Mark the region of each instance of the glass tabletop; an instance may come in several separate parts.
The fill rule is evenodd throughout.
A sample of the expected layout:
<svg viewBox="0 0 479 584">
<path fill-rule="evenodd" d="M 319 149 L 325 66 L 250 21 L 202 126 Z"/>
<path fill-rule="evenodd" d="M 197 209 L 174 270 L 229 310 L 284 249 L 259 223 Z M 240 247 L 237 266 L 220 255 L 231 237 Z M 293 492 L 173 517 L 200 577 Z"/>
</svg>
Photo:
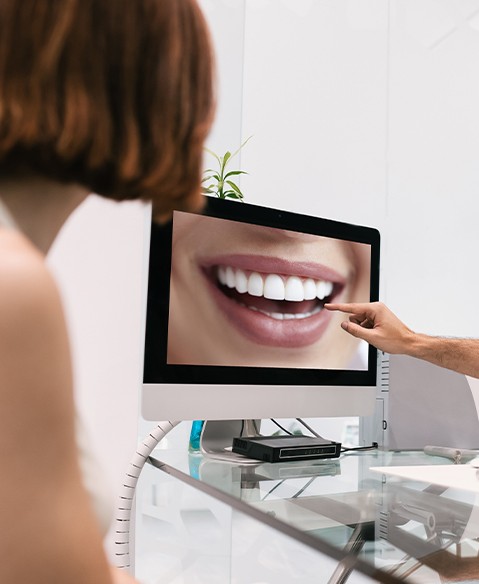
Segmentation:
<svg viewBox="0 0 479 584">
<path fill-rule="evenodd" d="M 338 563 L 337 574 L 329 582 L 344 582 L 353 569 L 382 582 L 420 582 L 420 568 L 426 568 L 439 575 L 440 581 L 478 582 L 479 573 L 479 491 L 464 482 L 464 488 L 449 480 L 450 469 L 476 473 L 471 466 L 457 465 L 443 458 L 427 456 L 421 452 L 395 452 L 375 451 L 344 454 L 338 459 L 245 465 L 214 460 L 197 454 L 157 450 L 150 459 L 151 465 L 185 482 L 284 534 L 335 559 Z M 391 475 L 388 470 L 399 469 L 399 476 Z M 445 480 L 437 480 L 437 476 L 445 476 Z M 410 468 L 420 472 L 407 473 Z"/>
</svg>

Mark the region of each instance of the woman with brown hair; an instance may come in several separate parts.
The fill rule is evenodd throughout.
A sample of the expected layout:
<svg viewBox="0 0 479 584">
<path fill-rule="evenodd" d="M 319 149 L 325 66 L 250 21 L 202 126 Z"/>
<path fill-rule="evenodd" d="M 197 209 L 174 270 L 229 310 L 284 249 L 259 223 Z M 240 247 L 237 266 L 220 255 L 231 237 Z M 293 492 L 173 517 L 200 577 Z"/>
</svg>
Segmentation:
<svg viewBox="0 0 479 584">
<path fill-rule="evenodd" d="M 173 208 L 186 209 L 199 205 L 202 147 L 211 122 L 213 106 L 211 50 L 206 26 L 195 0 L 4 0 L 0 1 L 0 459 L 3 477 L 0 486 L 3 532 L 0 544 L 0 581 L 34 584 L 61 582 L 72 584 L 130 581 L 129 577 L 108 567 L 102 548 L 100 523 L 93 510 L 99 497 L 85 491 L 76 437 L 71 364 L 65 321 L 57 287 L 45 264 L 45 256 L 64 221 L 91 191 L 116 200 L 140 199 L 152 202 L 154 217 L 168 216 Z"/>
</svg>

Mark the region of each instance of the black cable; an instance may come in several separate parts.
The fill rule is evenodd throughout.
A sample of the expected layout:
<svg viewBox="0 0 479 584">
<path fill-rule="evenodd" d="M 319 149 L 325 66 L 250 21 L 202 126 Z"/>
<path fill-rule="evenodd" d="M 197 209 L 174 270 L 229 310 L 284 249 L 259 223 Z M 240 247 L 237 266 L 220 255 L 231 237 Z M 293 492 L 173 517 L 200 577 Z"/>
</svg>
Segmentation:
<svg viewBox="0 0 479 584">
<path fill-rule="evenodd" d="M 378 448 L 378 444 L 377 442 L 373 442 L 370 446 L 354 447 L 349 448 L 343 447 L 341 449 L 341 453 L 355 451 L 370 450 L 374 450 Z"/>
<path fill-rule="evenodd" d="M 305 485 L 294 494 L 293 494 L 291 498 L 297 498 L 315 481 L 318 477 L 316 476 L 314 476 L 310 478 Z"/>
<path fill-rule="evenodd" d="M 325 439 L 319 434 L 305 422 L 300 418 L 296 418 L 296 420 L 311 432 L 315 437 L 323 439 Z"/>
<path fill-rule="evenodd" d="M 284 432 L 288 435 L 293 436 L 294 434 L 286 429 L 282 426 L 274 419 L 270 418 L 270 420 Z"/>
<path fill-rule="evenodd" d="M 261 498 L 261 501 L 263 501 L 271 494 L 281 485 L 285 482 L 285 479 L 282 479 Z"/>
</svg>

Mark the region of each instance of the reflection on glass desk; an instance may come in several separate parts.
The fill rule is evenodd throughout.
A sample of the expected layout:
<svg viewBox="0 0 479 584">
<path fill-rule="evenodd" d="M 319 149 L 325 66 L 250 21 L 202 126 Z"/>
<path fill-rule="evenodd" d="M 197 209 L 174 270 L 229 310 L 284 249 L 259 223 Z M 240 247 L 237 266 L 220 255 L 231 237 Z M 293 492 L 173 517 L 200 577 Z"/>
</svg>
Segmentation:
<svg viewBox="0 0 479 584">
<path fill-rule="evenodd" d="M 195 570 L 196 579 L 174 575 L 168 582 L 188 582 L 283 583 L 280 575 L 270 580 L 263 569 L 265 563 L 256 553 L 263 544 L 256 543 L 241 561 L 235 560 L 235 545 L 247 532 L 264 528 L 269 545 L 277 537 L 282 559 L 307 558 L 307 563 L 316 562 L 315 579 L 309 574 L 285 577 L 284 582 L 402 582 L 479 582 L 479 493 L 432 484 L 428 482 L 400 478 L 372 471 L 370 467 L 448 464 L 445 459 L 427 456 L 419 452 L 366 452 L 343 455 L 339 460 L 311 461 L 241 466 L 180 452 L 157 450 L 137 489 L 136 558 L 137 575 L 144 572 L 145 546 L 155 547 L 153 543 L 145 543 L 145 526 L 150 521 L 149 538 L 156 538 L 160 547 L 168 541 L 167 531 L 172 537 L 180 522 L 185 528 L 182 534 L 194 534 L 197 561 L 199 540 L 208 536 L 206 516 L 214 517 L 218 537 L 212 544 L 209 553 L 216 547 L 216 569 L 223 561 L 223 573 L 216 576 L 211 572 L 203 580 Z M 186 545 L 176 570 L 185 570 L 191 560 L 191 546 Z M 244 561 L 257 562 L 255 579 L 244 575 Z M 168 550 L 162 549 L 159 561 L 168 563 Z M 204 497 L 200 502 L 193 502 L 195 496 Z M 156 527 L 150 522 L 156 517 Z"/>
</svg>

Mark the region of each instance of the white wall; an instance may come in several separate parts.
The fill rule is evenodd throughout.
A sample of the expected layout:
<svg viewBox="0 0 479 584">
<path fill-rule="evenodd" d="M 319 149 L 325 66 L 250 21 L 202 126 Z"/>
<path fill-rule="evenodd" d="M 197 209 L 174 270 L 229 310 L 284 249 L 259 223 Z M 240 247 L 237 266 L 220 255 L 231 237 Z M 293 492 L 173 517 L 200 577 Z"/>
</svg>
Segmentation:
<svg viewBox="0 0 479 584">
<path fill-rule="evenodd" d="M 475 258 L 479 249 L 477 221 L 479 176 L 479 0 L 202 0 L 219 53 L 219 108 L 217 122 L 208 145 L 219 152 L 237 147 L 247 136 L 254 135 L 241 155 L 241 166 L 250 173 L 242 182 L 246 201 L 378 227 L 383 235 L 381 295 L 412 327 L 436 334 L 479 336 L 479 317 L 475 306 L 479 288 Z M 92 197 L 75 213 L 60 236 L 49 259 L 62 287 L 71 332 L 79 403 L 113 485 L 118 485 L 137 440 L 137 398 L 141 368 L 141 292 L 143 241 L 143 216 L 140 204 L 115 205 Z"/>
<path fill-rule="evenodd" d="M 243 116 L 243 135 L 253 137 L 243 152 L 243 166 L 250 174 L 242 181 L 249 201 L 316 215 L 377 226 L 385 213 L 387 120 L 387 4 L 384 0 L 352 1 L 339 0 L 318 2 L 303 0 L 250 0 L 246 5 L 245 72 Z"/>
<path fill-rule="evenodd" d="M 389 81 L 389 173 L 388 210 L 385 234 L 388 248 L 384 264 L 387 274 L 386 298 L 413 327 L 436 334 L 479 336 L 479 317 L 475 307 L 479 292 L 479 282 L 476 259 L 479 248 L 478 212 L 479 206 L 479 2 L 466 0 L 391 1 Z"/>
<path fill-rule="evenodd" d="M 242 155 L 243 168 L 251 173 L 241 181 L 248 201 L 379 227 L 383 235 L 381 297 L 413 327 L 432 334 L 478 336 L 479 318 L 473 310 L 479 289 L 474 258 L 479 246 L 477 222 L 479 171 L 479 2 L 475 0 L 250 0 L 246 2 L 245 70 L 243 116 L 243 137 L 254 135 Z"/>
<path fill-rule="evenodd" d="M 71 335 L 75 382 L 78 407 L 91 438 L 92 446 L 98 454 L 113 493 L 117 494 L 120 483 L 136 445 L 138 407 L 137 400 L 141 370 L 141 318 L 143 255 L 143 229 L 145 213 L 142 203 L 117 204 L 92 195 L 71 217 L 64 227 L 51 251 L 49 262 L 57 278 L 63 295 L 65 311 Z M 110 535 L 108 548 L 114 539 Z"/>
</svg>

